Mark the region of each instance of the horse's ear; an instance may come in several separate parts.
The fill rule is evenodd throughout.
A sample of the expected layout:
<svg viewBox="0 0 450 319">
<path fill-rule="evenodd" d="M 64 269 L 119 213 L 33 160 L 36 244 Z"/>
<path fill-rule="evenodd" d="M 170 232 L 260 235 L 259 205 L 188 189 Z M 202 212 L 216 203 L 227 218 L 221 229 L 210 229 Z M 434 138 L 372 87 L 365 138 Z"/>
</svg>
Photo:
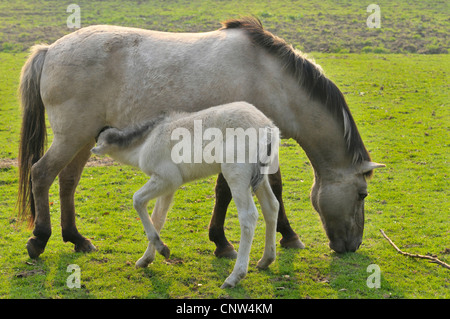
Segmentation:
<svg viewBox="0 0 450 319">
<path fill-rule="evenodd" d="M 360 166 L 358 171 L 362 174 L 366 174 L 373 170 L 374 169 L 384 167 L 387 165 L 368 161 L 364 161 Z"/>
</svg>

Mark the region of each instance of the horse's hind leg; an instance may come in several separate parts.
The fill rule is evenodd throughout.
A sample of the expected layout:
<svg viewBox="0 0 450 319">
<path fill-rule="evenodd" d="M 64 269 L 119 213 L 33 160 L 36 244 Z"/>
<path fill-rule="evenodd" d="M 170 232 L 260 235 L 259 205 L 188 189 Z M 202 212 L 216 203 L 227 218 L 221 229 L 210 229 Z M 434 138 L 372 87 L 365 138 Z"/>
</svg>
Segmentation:
<svg viewBox="0 0 450 319">
<path fill-rule="evenodd" d="M 239 185 L 233 189 L 232 187 L 233 198 L 236 205 L 241 231 L 241 235 L 236 263 L 232 272 L 222 285 L 221 288 L 233 287 L 246 276 L 248 269 L 249 257 L 257 221 L 258 213 L 255 204 L 254 204 L 250 188 L 245 188 Z"/>
<path fill-rule="evenodd" d="M 35 215 L 33 236 L 27 241 L 27 250 L 31 258 L 37 258 L 44 250 L 48 240 L 51 235 L 51 227 L 49 209 L 49 189 L 56 177 L 60 172 L 72 159 L 80 150 L 83 144 L 73 144 L 73 138 L 66 138 L 63 136 L 55 135 L 52 144 L 43 157 L 32 166 L 31 173 L 32 189 L 35 208 Z"/>
<path fill-rule="evenodd" d="M 276 198 L 273 193 L 266 177 L 255 192 L 261 207 L 266 225 L 265 246 L 263 257 L 258 261 L 257 267 L 263 269 L 267 268 L 275 259 L 276 255 L 276 236 L 277 214 L 279 208 L 279 204 Z"/>
<path fill-rule="evenodd" d="M 75 251 L 88 252 L 96 250 L 95 246 L 87 239 L 80 234 L 77 229 L 75 219 L 75 214 L 74 195 L 84 167 L 90 156 L 90 150 L 95 143 L 93 139 L 92 142 L 88 143 L 64 169 L 59 174 L 60 195 L 61 211 L 61 219 L 62 235 L 64 242 L 72 242 L 75 246 Z"/>
</svg>

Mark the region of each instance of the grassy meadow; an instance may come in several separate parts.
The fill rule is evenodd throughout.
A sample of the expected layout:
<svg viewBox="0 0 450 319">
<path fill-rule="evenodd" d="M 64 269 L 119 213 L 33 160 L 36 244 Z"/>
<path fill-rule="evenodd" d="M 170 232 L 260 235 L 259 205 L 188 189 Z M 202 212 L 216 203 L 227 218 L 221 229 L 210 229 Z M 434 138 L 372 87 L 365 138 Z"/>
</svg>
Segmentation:
<svg viewBox="0 0 450 319">
<path fill-rule="evenodd" d="M 161 236 L 172 251 L 168 261 L 159 255 L 147 269 L 135 269 L 134 263 L 144 252 L 147 244 L 142 225 L 132 205 L 132 194 L 147 181 L 147 177 L 136 169 L 116 164 L 104 166 L 95 161 L 86 167 L 76 193 L 77 225 L 81 233 L 92 240 L 98 251 L 89 254 L 75 253 L 72 244 L 62 242 L 59 223 L 60 210 L 57 180 L 50 189 L 50 209 L 53 233 L 43 254 L 36 261 L 29 258 L 24 245 L 32 232 L 17 224 L 15 208 L 18 174 L 16 163 L 21 119 L 17 93 L 20 70 L 27 57 L 27 49 L 34 43 L 51 42 L 72 31 L 66 25 L 68 1 L 0 1 L 0 298 L 263 298 L 267 299 L 342 298 L 419 298 L 450 299 L 450 271 L 436 264 L 400 255 L 381 235 L 379 229 L 383 229 L 401 250 L 413 253 L 434 255 L 450 264 L 449 145 L 449 87 L 450 61 L 448 53 L 448 1 L 399 2 L 378 1 L 381 11 L 381 29 L 367 29 L 367 2 L 361 1 L 255 1 L 78 1 L 81 11 L 81 26 L 92 24 L 114 24 L 170 31 L 205 31 L 219 28 L 221 20 L 252 14 L 259 17 L 267 29 L 284 38 L 316 60 L 344 93 L 363 139 L 374 161 L 386 164 L 386 168 L 377 170 L 369 185 L 365 213 L 366 219 L 363 243 L 357 253 L 337 254 L 330 249 L 319 217 L 308 200 L 314 172 L 302 150 L 293 140 L 283 140 L 280 153 L 286 211 L 292 226 L 306 246 L 304 250 L 277 249 L 277 259 L 266 271 L 256 270 L 256 263 L 262 255 L 264 242 L 264 221 L 260 215 L 250 258 L 249 273 L 233 290 L 219 288 L 234 266 L 234 261 L 213 257 L 215 246 L 208 238 L 208 225 L 214 202 L 215 176 L 185 185 L 178 191 Z M 240 232 L 236 209 L 232 202 L 225 223 L 227 237 L 238 248 Z M 77 264 L 81 271 L 81 288 L 69 288 L 67 266 Z M 372 264 L 378 265 L 381 272 L 380 288 L 368 288 L 367 280 L 371 273 L 366 270 Z"/>
</svg>

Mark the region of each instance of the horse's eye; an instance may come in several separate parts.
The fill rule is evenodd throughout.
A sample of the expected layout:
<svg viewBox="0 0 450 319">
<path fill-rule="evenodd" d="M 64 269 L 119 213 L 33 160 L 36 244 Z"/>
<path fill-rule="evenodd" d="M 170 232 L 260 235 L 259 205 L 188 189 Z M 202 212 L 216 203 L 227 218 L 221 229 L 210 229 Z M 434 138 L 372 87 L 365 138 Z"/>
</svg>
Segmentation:
<svg viewBox="0 0 450 319">
<path fill-rule="evenodd" d="M 364 200 L 368 195 L 368 193 L 366 192 L 363 192 L 359 193 L 359 198 L 360 200 Z"/>
</svg>

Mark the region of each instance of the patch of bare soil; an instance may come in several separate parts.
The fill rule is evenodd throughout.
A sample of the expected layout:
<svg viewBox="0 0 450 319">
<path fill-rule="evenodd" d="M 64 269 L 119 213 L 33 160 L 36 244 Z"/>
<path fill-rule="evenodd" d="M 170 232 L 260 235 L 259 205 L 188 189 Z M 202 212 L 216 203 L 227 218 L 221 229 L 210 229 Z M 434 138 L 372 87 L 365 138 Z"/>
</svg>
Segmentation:
<svg viewBox="0 0 450 319">
<path fill-rule="evenodd" d="M 102 157 L 92 156 L 88 161 L 86 165 L 86 167 L 96 167 L 107 166 L 118 165 L 114 160 L 108 157 Z M 0 169 L 8 169 L 12 167 L 18 167 L 18 160 L 16 159 L 10 159 L 6 158 L 8 159 L 1 159 L 0 162 Z"/>
<path fill-rule="evenodd" d="M 0 169 L 8 169 L 12 167 L 13 166 L 17 167 L 18 165 L 18 163 L 16 159 L 4 159 L 0 160 Z"/>
</svg>

